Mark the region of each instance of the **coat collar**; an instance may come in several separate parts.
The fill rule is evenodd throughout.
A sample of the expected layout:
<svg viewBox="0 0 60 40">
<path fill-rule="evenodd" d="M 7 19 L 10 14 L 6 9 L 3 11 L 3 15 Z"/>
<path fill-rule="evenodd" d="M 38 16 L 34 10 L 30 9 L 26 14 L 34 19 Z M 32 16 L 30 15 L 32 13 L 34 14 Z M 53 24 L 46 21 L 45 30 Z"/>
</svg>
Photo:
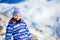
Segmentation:
<svg viewBox="0 0 60 40">
<path fill-rule="evenodd" d="M 9 22 L 12 23 L 24 22 L 24 21 L 21 17 L 21 19 L 17 21 L 16 19 L 12 18 L 12 20 L 11 18 Z"/>
</svg>

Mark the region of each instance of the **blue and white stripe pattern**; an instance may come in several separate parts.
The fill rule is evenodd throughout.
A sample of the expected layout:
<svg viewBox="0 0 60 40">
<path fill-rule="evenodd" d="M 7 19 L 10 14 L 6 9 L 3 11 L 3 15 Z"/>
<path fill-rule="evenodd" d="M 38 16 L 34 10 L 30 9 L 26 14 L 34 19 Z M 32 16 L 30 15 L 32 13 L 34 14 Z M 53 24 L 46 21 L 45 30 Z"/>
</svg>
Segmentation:
<svg viewBox="0 0 60 40">
<path fill-rule="evenodd" d="M 12 36 L 13 36 L 13 40 L 33 40 L 31 34 L 30 34 L 26 23 L 24 22 L 21 22 L 17 23 L 9 23 L 6 29 L 6 36 L 5 40 L 12 40 Z"/>
</svg>

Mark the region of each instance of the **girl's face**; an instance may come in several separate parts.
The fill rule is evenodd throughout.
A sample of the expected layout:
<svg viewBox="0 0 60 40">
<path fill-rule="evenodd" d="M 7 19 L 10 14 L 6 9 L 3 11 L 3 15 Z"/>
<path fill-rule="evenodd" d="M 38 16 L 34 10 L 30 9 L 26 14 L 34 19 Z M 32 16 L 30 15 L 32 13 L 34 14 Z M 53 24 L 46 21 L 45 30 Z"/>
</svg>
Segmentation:
<svg viewBox="0 0 60 40">
<path fill-rule="evenodd" d="M 20 14 L 15 14 L 13 15 L 14 19 L 18 20 L 16 21 L 20 20 L 21 16 Z"/>
</svg>

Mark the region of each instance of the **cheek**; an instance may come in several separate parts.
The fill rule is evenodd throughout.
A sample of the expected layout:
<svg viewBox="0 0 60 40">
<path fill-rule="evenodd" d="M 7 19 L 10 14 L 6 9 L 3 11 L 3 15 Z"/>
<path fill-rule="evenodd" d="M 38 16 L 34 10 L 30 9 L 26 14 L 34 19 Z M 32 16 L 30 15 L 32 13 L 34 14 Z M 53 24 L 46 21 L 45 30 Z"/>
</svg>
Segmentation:
<svg viewBox="0 0 60 40">
<path fill-rule="evenodd" d="M 17 16 L 12 16 L 16 19 L 17 19 Z"/>
<path fill-rule="evenodd" d="M 17 17 L 20 19 L 22 17 Z"/>
</svg>

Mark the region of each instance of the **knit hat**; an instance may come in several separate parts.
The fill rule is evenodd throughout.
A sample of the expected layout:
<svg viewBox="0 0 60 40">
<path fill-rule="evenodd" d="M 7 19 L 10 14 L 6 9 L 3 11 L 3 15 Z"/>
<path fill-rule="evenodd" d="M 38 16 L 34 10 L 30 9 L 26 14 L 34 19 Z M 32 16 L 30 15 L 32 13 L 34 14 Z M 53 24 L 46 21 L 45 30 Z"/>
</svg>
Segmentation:
<svg viewBox="0 0 60 40">
<path fill-rule="evenodd" d="M 21 14 L 20 9 L 21 8 L 15 8 L 13 12 L 13 16 L 15 14 Z"/>
</svg>

